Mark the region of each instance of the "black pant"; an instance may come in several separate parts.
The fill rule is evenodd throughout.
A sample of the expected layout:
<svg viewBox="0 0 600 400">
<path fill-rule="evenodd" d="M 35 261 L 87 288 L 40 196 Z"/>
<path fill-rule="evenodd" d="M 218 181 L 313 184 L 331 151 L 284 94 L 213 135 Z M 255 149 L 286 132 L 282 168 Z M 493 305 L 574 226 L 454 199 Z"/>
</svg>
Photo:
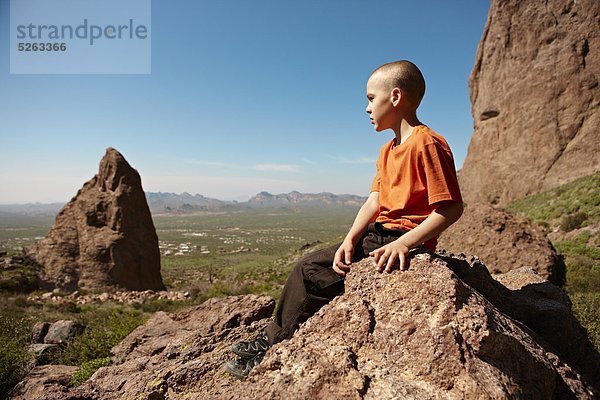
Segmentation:
<svg viewBox="0 0 600 400">
<path fill-rule="evenodd" d="M 265 331 L 269 341 L 272 344 L 291 338 L 301 323 L 305 321 L 331 300 L 344 292 L 344 279 L 335 273 L 332 267 L 335 254 L 342 243 L 310 254 L 301 259 L 288 278 L 278 303 L 274 319 L 270 322 Z M 356 262 L 368 256 L 370 252 L 395 240 L 408 231 L 386 229 L 378 222 L 369 224 L 366 232 L 356 246 L 353 253 L 352 262 Z"/>
</svg>

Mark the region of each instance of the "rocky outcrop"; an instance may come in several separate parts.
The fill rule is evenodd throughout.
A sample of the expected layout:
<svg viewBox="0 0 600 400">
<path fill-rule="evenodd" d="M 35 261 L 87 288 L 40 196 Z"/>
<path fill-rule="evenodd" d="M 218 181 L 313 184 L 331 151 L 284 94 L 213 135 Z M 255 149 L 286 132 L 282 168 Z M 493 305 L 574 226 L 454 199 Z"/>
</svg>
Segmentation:
<svg viewBox="0 0 600 400">
<path fill-rule="evenodd" d="M 508 289 L 493 279 L 479 260 L 421 254 L 412 259 L 409 271 L 377 274 L 369 260 L 354 264 L 346 280 L 346 292 L 324 307 L 304 324 L 292 339 L 273 346 L 245 383 L 238 381 L 224 373 L 223 363 L 232 357 L 230 344 L 253 337 L 263 328 L 274 307 L 272 299 L 253 295 L 210 300 L 202 305 L 176 315 L 158 313 L 146 324 L 138 328 L 113 350 L 112 365 L 99 370 L 85 383 L 77 389 L 51 387 L 40 399 L 64 399 L 68 400 L 129 398 L 152 399 L 328 399 L 332 398 L 357 399 L 495 399 L 499 398 L 592 399 L 598 392 L 600 357 L 571 313 L 568 300 L 560 289 L 546 281 L 522 286 L 519 279 L 510 279 L 514 289 Z M 28 391 L 17 391 L 14 399 L 27 399 Z M 26 380 L 21 387 L 31 387 Z"/>
<path fill-rule="evenodd" d="M 557 186 L 600 169 L 598 130 L 600 125 L 600 88 L 598 84 L 600 73 L 600 3 L 596 0 L 552 0 L 542 1 L 526 0 L 492 0 L 487 23 L 477 52 L 475 66 L 469 81 L 474 122 L 474 131 L 459 179 L 466 203 L 477 201 L 492 202 L 503 205 L 510 201 Z"/>
<path fill-rule="evenodd" d="M 73 291 L 79 288 L 98 290 L 107 290 L 117 285 L 125 289 L 138 290 L 165 290 L 160 273 L 160 256 L 157 237 L 138 173 L 116 149 L 108 148 L 100 163 L 99 173 L 86 183 L 56 217 L 56 222 L 46 237 L 32 247 L 28 253 L 31 258 L 43 267 L 41 279 L 46 289 L 57 288 L 67 291 Z"/>
<path fill-rule="evenodd" d="M 526 218 L 512 215 L 499 208 L 481 203 L 471 203 L 466 207 L 461 219 L 443 232 L 437 246 L 454 253 L 463 253 L 477 256 L 488 266 L 492 267 L 491 273 L 498 274 L 525 267 L 530 267 L 542 278 L 547 279 L 558 285 L 564 284 L 565 278 L 565 267 L 564 262 L 541 229 Z"/>
</svg>

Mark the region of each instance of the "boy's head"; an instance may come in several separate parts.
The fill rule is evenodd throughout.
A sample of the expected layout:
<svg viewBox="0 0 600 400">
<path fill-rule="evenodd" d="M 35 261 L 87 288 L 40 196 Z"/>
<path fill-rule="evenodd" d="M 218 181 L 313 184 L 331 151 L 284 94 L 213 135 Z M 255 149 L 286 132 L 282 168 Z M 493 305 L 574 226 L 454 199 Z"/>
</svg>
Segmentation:
<svg viewBox="0 0 600 400">
<path fill-rule="evenodd" d="M 371 120 L 377 131 L 391 128 L 398 119 L 404 118 L 416 115 L 416 111 L 425 93 L 425 81 L 419 69 L 410 61 L 403 60 L 385 64 L 376 69 L 371 75 L 367 83 L 367 96 L 369 103 L 366 110 L 370 115 Z"/>
</svg>

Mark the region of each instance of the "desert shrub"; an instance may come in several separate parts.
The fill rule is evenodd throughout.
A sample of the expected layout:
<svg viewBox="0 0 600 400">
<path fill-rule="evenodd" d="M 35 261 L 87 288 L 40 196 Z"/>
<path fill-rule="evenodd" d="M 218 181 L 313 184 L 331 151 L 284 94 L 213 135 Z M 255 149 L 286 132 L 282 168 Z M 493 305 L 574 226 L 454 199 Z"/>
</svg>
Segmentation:
<svg viewBox="0 0 600 400">
<path fill-rule="evenodd" d="M 573 304 L 573 310 L 576 316 L 583 326 L 587 329 L 590 340 L 594 345 L 596 349 L 600 351 L 600 318 L 598 312 L 600 309 L 600 292 L 579 292 L 570 295 L 570 297 Z"/>
<path fill-rule="evenodd" d="M 581 227 L 583 223 L 587 220 L 587 214 L 579 211 L 572 214 L 567 215 L 562 218 L 560 226 L 560 229 L 565 232 L 569 232 L 573 230 Z"/>
<path fill-rule="evenodd" d="M 72 377 L 70 384 L 73 386 L 79 386 L 93 375 L 99 368 L 104 367 L 110 365 L 111 360 L 110 357 L 104 357 L 84 362 L 75 373 Z"/>
<path fill-rule="evenodd" d="M 54 313 L 58 315 L 64 315 L 66 316 L 72 314 L 79 314 L 82 310 L 81 306 L 77 304 L 73 301 L 69 301 L 62 303 L 64 302 L 59 303 L 49 302 L 44 303 L 43 306 L 44 311 L 49 314 Z"/>
<path fill-rule="evenodd" d="M 582 256 L 573 256 L 567 258 L 567 284 L 566 289 L 569 293 L 582 292 L 591 292 L 595 291 L 600 292 L 600 265 L 592 260 Z"/>
<path fill-rule="evenodd" d="M 594 237 L 588 232 L 583 232 L 572 238 L 560 241 L 554 243 L 557 250 L 562 254 L 567 256 L 576 254 L 588 257 L 593 259 L 600 260 L 600 248 L 596 245 L 592 246 L 588 245 L 590 241 L 597 243 L 598 239 L 597 235 Z"/>
<path fill-rule="evenodd" d="M 564 231 L 570 231 L 586 225 L 588 226 L 600 223 L 600 171 L 553 189 L 515 201 L 507 206 L 508 210 L 515 213 L 523 214 L 538 223 L 543 224 L 548 229 L 559 227 Z M 588 330 L 591 342 L 600 350 L 600 237 L 598 233 L 582 232 L 571 238 L 553 242 L 556 249 L 564 258 L 566 266 L 566 288 L 573 303 L 573 311 L 584 327 Z"/>
<path fill-rule="evenodd" d="M 34 268 L 28 265 L 21 265 L 16 267 L 0 269 L 0 292 L 26 293 L 30 293 L 39 288 L 39 279 Z"/>
<path fill-rule="evenodd" d="M 5 398 L 9 390 L 24 377 L 27 372 L 27 367 L 31 359 L 27 351 L 27 348 L 30 340 L 33 323 L 31 319 L 26 316 L 23 311 L 15 307 L 7 306 L 3 306 L 0 315 L 0 398 Z"/>
<path fill-rule="evenodd" d="M 141 303 L 139 307 L 142 311 L 148 313 L 154 313 L 158 311 L 173 312 L 177 311 L 178 305 L 173 300 L 167 299 L 149 299 Z"/>
<path fill-rule="evenodd" d="M 140 311 L 129 308 L 118 307 L 108 310 L 103 310 L 99 309 L 95 312 L 89 312 L 82 321 L 86 327 L 84 332 L 69 343 L 56 362 L 69 365 L 81 365 L 86 362 L 101 358 L 109 357 L 111 348 L 121 341 L 138 326 L 144 323 L 148 319 Z"/>
<path fill-rule="evenodd" d="M 216 282 L 210 286 L 210 287 L 206 292 L 204 296 L 205 298 L 220 297 L 224 297 L 239 294 L 228 285 L 224 283 L 220 282 Z"/>
<path fill-rule="evenodd" d="M 585 214 L 587 223 L 592 223 L 600 221 L 600 171 L 596 173 L 573 181 L 559 187 L 514 201 L 507 205 L 507 210 L 514 213 L 524 214 L 535 222 L 540 223 L 544 222 L 553 227 L 561 225 L 566 215 Z M 577 218 L 581 219 L 583 215 L 579 215 Z M 576 222 L 575 218 L 571 223 Z"/>
</svg>

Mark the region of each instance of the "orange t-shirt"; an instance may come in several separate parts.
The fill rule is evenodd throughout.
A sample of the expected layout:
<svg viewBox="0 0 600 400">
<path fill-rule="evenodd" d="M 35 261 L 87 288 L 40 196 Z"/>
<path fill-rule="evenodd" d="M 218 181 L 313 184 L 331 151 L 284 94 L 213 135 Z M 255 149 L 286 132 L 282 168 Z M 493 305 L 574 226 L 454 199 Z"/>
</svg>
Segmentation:
<svg viewBox="0 0 600 400">
<path fill-rule="evenodd" d="M 395 139 L 382 146 L 377 164 L 377 172 L 372 185 L 372 192 L 379 192 L 379 210 L 376 221 L 382 223 L 387 229 L 402 229 L 411 230 L 426 219 L 437 207 L 437 203 L 444 201 L 463 202 L 459 187 L 452 153 L 445 139 L 425 125 L 420 125 L 415 127 L 412 133 L 404 143 L 395 147 Z M 438 237 L 434 237 L 423 244 L 431 251 L 435 251 Z"/>
</svg>

